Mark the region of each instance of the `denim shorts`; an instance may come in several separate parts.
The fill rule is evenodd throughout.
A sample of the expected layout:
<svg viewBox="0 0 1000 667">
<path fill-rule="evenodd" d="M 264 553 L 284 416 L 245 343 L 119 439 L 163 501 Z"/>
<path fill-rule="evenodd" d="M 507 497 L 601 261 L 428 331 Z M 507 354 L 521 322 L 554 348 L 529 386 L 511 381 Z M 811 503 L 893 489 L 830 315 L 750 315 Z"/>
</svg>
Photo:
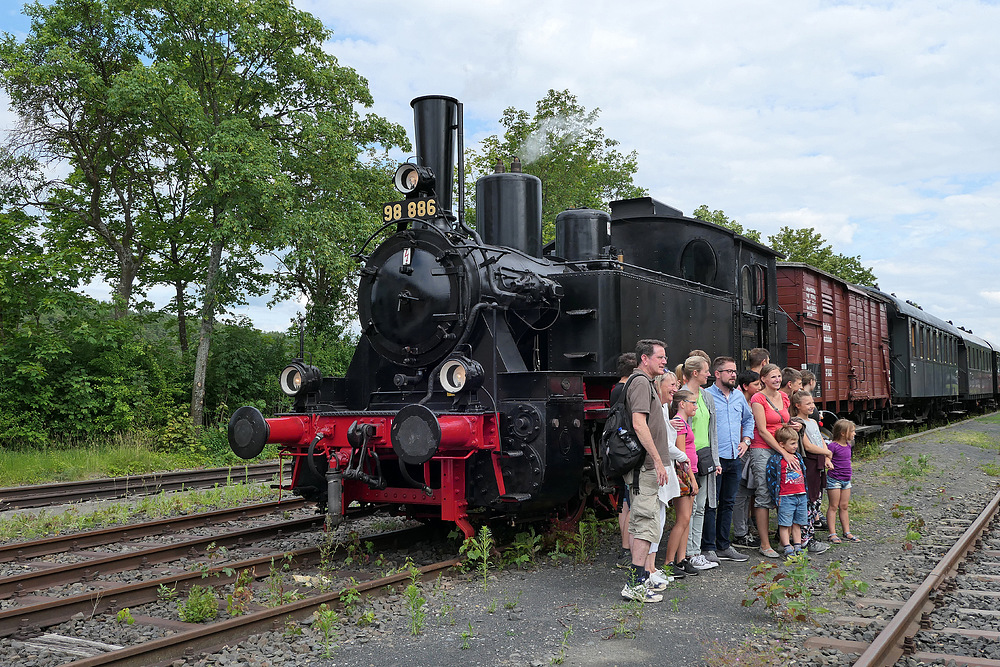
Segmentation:
<svg viewBox="0 0 1000 667">
<path fill-rule="evenodd" d="M 807 524 L 807 495 L 803 493 L 784 496 L 779 497 L 778 510 L 778 525 L 784 527 L 791 526 L 793 523 L 802 526 Z"/>
<path fill-rule="evenodd" d="M 827 479 L 826 489 L 848 489 L 852 488 L 851 480 L 838 480 L 828 476 Z"/>
</svg>

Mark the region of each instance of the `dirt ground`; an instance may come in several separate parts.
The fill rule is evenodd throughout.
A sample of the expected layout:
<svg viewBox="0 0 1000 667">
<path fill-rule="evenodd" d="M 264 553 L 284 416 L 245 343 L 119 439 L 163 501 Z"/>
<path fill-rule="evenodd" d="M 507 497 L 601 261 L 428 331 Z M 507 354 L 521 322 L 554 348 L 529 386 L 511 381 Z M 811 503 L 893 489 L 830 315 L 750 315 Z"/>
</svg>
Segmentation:
<svg viewBox="0 0 1000 667">
<path fill-rule="evenodd" d="M 329 659 L 312 657 L 302 665 L 537 665 L 560 664 L 585 666 L 654 664 L 683 665 L 717 665 L 818 664 L 827 658 L 800 649 L 803 639 L 818 630 L 813 625 L 777 621 L 759 605 L 744 607 L 751 567 L 765 559 L 752 550 L 743 550 L 751 557 L 747 563 L 724 562 L 721 567 L 670 585 L 661 603 L 642 606 L 641 628 L 636 629 L 635 610 L 624 607 L 620 592 L 627 574 L 614 564 L 618 545 L 614 535 L 606 537 L 591 564 L 543 563 L 529 571 L 490 571 L 486 583 L 476 572 L 422 587 L 427 617 L 419 634 L 411 634 L 412 615 L 403 594 L 380 601 L 375 609 L 378 630 L 354 637 L 349 627 L 337 638 Z M 851 578 L 871 584 L 873 593 L 889 578 L 888 565 L 905 557 L 907 525 L 919 519 L 929 526 L 973 506 L 982 506 L 996 491 L 1000 470 L 1000 414 L 954 424 L 886 444 L 880 457 L 855 463 L 851 527 L 863 541 L 832 546 L 825 554 L 811 556 L 810 564 L 824 576 L 830 563 L 838 561 Z M 815 615 L 820 624 L 849 609 L 849 600 L 838 598 L 822 585 L 813 603 L 832 609 L 832 613 Z"/>
</svg>

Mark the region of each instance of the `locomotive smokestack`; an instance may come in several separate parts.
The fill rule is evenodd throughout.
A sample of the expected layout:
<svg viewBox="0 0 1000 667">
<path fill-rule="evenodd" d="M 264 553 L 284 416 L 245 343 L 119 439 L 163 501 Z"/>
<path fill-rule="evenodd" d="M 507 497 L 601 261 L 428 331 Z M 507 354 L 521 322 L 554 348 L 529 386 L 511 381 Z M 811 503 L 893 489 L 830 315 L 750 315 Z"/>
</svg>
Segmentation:
<svg viewBox="0 0 1000 667">
<path fill-rule="evenodd" d="M 452 212 L 452 186 L 454 177 L 455 151 L 456 136 L 458 127 L 458 100 L 444 96 L 424 96 L 414 99 L 411 103 L 414 113 L 414 122 L 417 164 L 428 167 L 433 171 L 435 179 L 434 191 L 438 201 L 438 208 Z"/>
</svg>

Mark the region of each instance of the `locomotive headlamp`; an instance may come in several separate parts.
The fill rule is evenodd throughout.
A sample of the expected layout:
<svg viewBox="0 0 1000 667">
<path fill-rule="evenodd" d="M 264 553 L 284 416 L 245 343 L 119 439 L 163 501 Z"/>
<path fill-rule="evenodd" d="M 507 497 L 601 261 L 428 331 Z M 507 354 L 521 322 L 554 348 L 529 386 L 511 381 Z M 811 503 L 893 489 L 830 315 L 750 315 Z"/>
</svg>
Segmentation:
<svg viewBox="0 0 1000 667">
<path fill-rule="evenodd" d="M 464 391 L 472 391 L 478 389 L 482 384 L 484 377 L 483 367 L 477 362 L 462 356 L 455 356 L 445 361 L 440 370 L 438 379 L 443 389 L 449 393 L 454 394 Z"/>
<path fill-rule="evenodd" d="M 433 188 L 434 182 L 434 177 L 433 173 L 429 168 L 409 163 L 404 163 L 398 167 L 393 180 L 394 186 L 398 191 L 404 194 L 409 194 L 417 190 L 425 191 L 429 193 Z"/>
<path fill-rule="evenodd" d="M 322 376 L 318 368 L 304 364 L 300 361 L 296 360 L 284 369 L 279 376 L 279 382 L 281 389 L 286 395 L 294 397 L 300 393 L 312 391 L 319 387 Z"/>
</svg>

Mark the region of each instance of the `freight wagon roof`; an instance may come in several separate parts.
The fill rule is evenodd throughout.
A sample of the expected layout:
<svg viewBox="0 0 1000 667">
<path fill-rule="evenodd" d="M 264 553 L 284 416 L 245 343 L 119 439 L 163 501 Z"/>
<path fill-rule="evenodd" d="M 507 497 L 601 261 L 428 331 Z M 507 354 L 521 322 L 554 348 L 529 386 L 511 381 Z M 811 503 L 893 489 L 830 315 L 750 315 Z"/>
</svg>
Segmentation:
<svg viewBox="0 0 1000 667">
<path fill-rule="evenodd" d="M 776 267 L 779 270 L 783 268 L 790 268 L 806 270 L 822 275 L 845 286 L 850 290 L 881 301 L 881 292 L 874 292 L 865 286 L 851 283 L 840 277 L 808 264 L 797 262 L 777 262 Z"/>
<path fill-rule="evenodd" d="M 724 232 L 734 238 L 738 238 L 741 242 L 775 258 L 784 258 L 783 254 L 765 245 L 717 224 L 695 218 L 684 216 L 683 212 L 659 201 L 650 197 L 641 197 L 610 202 L 612 222 L 622 219 L 645 218 L 660 218 L 680 220 L 690 224 Z"/>
</svg>

